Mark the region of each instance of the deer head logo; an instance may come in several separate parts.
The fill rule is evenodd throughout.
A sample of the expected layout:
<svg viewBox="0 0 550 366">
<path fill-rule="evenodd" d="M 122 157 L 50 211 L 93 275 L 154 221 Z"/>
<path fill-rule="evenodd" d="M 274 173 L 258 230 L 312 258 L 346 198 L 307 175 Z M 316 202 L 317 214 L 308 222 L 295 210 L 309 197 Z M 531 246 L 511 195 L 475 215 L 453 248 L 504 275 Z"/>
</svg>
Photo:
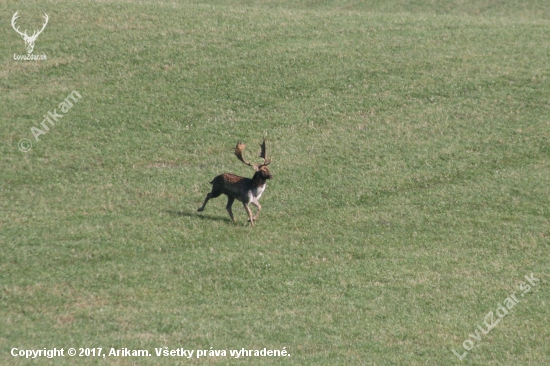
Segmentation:
<svg viewBox="0 0 550 366">
<path fill-rule="evenodd" d="M 35 30 L 31 36 L 27 36 L 26 30 L 23 32 L 19 31 L 19 27 L 16 27 L 16 21 L 19 16 L 17 10 L 16 13 L 13 15 L 11 23 L 13 28 L 24 40 L 26 49 L 28 54 L 31 54 L 34 48 L 35 42 L 37 38 L 45 28 L 48 22 L 48 15 L 44 12 L 44 17 L 45 21 L 40 31 Z"/>
</svg>

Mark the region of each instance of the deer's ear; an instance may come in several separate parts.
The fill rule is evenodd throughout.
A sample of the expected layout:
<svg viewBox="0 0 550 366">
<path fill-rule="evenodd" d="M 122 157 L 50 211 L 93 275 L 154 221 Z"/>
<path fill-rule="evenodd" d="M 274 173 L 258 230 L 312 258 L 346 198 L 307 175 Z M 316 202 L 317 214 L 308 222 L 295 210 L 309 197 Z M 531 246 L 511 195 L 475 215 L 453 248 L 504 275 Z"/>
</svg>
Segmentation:
<svg viewBox="0 0 550 366">
<path fill-rule="evenodd" d="M 260 167 L 258 165 L 254 165 L 253 167 L 256 172 L 260 171 Z"/>
</svg>

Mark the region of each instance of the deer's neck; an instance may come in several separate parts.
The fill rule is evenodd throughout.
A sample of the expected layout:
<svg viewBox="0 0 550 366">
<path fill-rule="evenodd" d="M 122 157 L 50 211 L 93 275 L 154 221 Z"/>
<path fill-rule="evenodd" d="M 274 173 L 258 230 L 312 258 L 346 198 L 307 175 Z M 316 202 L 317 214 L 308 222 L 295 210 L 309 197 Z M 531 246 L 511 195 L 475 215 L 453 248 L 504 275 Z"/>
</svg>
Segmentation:
<svg viewBox="0 0 550 366">
<path fill-rule="evenodd" d="M 266 184 L 266 179 L 264 179 L 262 178 L 260 173 L 258 172 L 256 172 L 253 177 L 252 180 L 252 187 L 255 188 L 263 186 Z"/>
</svg>

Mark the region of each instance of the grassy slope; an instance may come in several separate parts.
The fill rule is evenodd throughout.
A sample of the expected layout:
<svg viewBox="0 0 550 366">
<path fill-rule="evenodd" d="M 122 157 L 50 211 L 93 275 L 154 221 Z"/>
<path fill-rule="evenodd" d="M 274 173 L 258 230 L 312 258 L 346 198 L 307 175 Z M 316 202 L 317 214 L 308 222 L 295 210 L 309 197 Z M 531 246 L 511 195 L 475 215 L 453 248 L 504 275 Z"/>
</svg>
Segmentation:
<svg viewBox="0 0 550 366">
<path fill-rule="evenodd" d="M 204 348 L 287 348 L 291 358 L 261 360 L 267 364 L 448 364 L 460 361 L 452 354 L 491 310 L 515 290 L 524 275 L 532 272 L 545 282 L 527 297 L 463 360 L 470 365 L 549 364 L 548 337 L 549 164 L 548 6 L 543 3 L 498 6 L 498 2 L 441 2 L 436 6 L 419 2 L 375 2 L 368 6 L 355 2 L 235 2 L 225 5 L 126 2 L 25 4 L 11 1 L 0 6 L 1 19 L 9 19 L 15 10 L 29 15 L 47 11 L 51 22 L 37 42 L 35 53 L 47 53 L 47 62 L 14 62 L 11 54 L 24 52 L 22 41 L 4 21 L 0 31 L 2 128 L 0 174 L 0 289 L 0 363 L 15 362 L 8 354 L 11 347 L 28 348 L 53 347 Z M 210 186 L 206 183 L 224 170 L 248 176 L 252 173 L 230 153 L 237 140 L 247 141 L 249 157 L 263 136 L 267 136 L 274 177 L 262 199 L 263 211 L 255 229 L 246 226 L 244 210 L 235 205 L 238 224 L 230 224 L 223 199 L 211 201 L 202 216 L 195 213 Z M 17 149 L 17 142 L 61 102 L 73 89 L 82 93 L 82 100 L 25 155 Z M 173 364 L 181 359 L 110 359 L 114 364 Z M 249 358 L 234 363 L 258 364 L 258 359 Z M 79 359 L 79 364 L 94 363 L 94 359 Z"/>
</svg>

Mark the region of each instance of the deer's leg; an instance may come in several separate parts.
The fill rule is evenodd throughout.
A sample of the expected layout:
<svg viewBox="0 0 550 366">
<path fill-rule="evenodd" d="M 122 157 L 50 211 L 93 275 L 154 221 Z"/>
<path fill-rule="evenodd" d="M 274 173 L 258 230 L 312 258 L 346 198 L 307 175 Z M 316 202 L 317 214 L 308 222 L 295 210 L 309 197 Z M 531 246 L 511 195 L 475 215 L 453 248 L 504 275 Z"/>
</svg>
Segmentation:
<svg viewBox="0 0 550 366">
<path fill-rule="evenodd" d="M 257 212 L 253 219 L 255 221 L 256 221 L 258 217 L 261 210 L 261 205 L 256 201 L 252 201 L 251 203 L 257 207 Z"/>
<path fill-rule="evenodd" d="M 198 212 L 202 212 L 207 203 L 210 198 L 212 198 L 212 193 L 210 193 L 212 192 L 208 193 L 202 206 L 198 210 Z"/>
<path fill-rule="evenodd" d="M 230 196 L 228 196 L 228 201 L 226 206 L 226 210 L 227 210 L 230 216 L 232 221 L 234 222 L 235 220 L 232 211 L 232 205 L 235 199 L 234 197 Z"/>
<path fill-rule="evenodd" d="M 250 222 L 253 227 L 254 225 L 254 219 L 253 219 L 251 211 L 248 205 L 248 203 L 244 203 L 243 201 L 243 205 L 248 215 L 249 219 Z"/>
</svg>

